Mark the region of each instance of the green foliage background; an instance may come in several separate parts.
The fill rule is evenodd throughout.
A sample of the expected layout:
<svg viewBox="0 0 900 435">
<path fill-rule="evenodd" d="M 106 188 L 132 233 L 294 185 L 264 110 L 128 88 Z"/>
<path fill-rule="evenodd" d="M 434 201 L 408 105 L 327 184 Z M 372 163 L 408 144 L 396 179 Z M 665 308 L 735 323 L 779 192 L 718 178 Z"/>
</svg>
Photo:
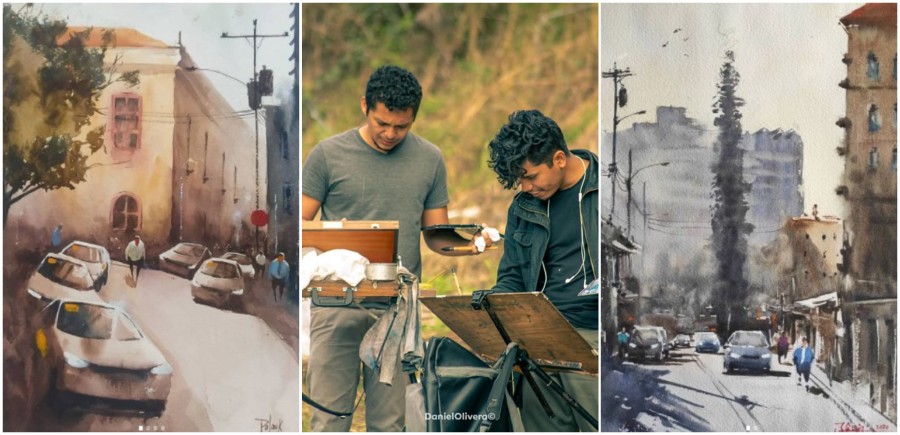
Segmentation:
<svg viewBox="0 0 900 435">
<path fill-rule="evenodd" d="M 503 190 L 487 165 L 487 144 L 513 110 L 537 108 L 560 124 L 570 148 L 585 148 L 598 152 L 598 7 L 590 4 L 309 4 L 303 6 L 302 142 L 304 159 L 318 141 L 363 124 L 364 118 L 358 106 L 368 77 L 379 65 L 394 64 L 412 70 L 423 87 L 424 97 L 413 131 L 441 147 L 447 162 L 451 212 L 474 206 L 481 208 L 473 218 L 451 218 L 452 223 L 486 223 L 504 230 L 507 206 L 515 192 Z M 423 280 L 443 294 L 455 294 L 458 288 L 449 270 L 456 269 L 463 294 L 493 285 L 501 252 L 495 251 L 476 257 L 441 257 L 423 248 Z"/>
</svg>

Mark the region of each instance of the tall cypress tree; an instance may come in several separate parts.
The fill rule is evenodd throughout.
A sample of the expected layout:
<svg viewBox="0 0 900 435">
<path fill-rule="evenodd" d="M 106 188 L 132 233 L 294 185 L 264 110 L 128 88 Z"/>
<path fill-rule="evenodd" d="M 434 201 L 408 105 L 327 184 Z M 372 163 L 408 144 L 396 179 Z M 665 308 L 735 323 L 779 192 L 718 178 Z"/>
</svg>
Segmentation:
<svg viewBox="0 0 900 435">
<path fill-rule="evenodd" d="M 714 297 L 719 331 L 729 333 L 745 321 L 745 306 L 748 300 L 749 283 L 745 275 L 747 255 L 747 235 L 752 232 L 753 226 L 745 221 L 749 207 L 745 198 L 750 191 L 750 186 L 743 178 L 743 151 L 739 146 L 742 133 L 740 108 L 745 102 L 735 94 L 741 77 L 734 67 L 734 53 L 728 50 L 726 60 L 720 70 L 717 99 L 713 106 L 713 113 L 717 114 L 714 124 L 719 130 L 716 145 L 718 160 L 712 166 L 713 175 L 712 194 L 715 203 L 712 207 L 711 225 L 713 230 L 712 241 L 718 263 L 714 291 Z"/>
</svg>

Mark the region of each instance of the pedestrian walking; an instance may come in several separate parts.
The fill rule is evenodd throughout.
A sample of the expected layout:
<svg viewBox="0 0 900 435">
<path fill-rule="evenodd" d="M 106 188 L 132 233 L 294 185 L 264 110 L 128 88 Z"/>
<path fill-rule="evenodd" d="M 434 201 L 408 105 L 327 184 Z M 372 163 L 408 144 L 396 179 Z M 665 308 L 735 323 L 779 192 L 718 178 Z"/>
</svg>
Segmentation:
<svg viewBox="0 0 900 435">
<path fill-rule="evenodd" d="M 144 262 L 145 252 L 145 246 L 139 235 L 135 235 L 134 239 L 126 245 L 125 254 L 126 260 L 129 265 L 129 270 L 136 285 L 142 267 Z"/>
<path fill-rule="evenodd" d="M 789 340 L 786 333 L 782 332 L 778 340 L 777 345 L 778 360 L 779 364 L 782 364 L 782 358 L 786 358 L 786 355 L 788 351 L 789 345 Z"/>
<path fill-rule="evenodd" d="M 56 226 L 52 232 L 51 239 L 52 246 L 54 249 L 59 247 L 62 242 L 62 232 L 63 226 L 61 223 Z"/>
<path fill-rule="evenodd" d="M 268 274 L 271 280 L 274 300 L 277 302 L 279 298 L 283 299 L 283 294 L 286 286 L 289 273 L 289 264 L 284 260 L 285 256 L 284 253 L 279 253 L 275 261 L 270 264 Z"/>
<path fill-rule="evenodd" d="M 794 351 L 793 360 L 798 376 L 797 386 L 800 386 L 802 380 L 807 391 L 810 389 L 809 380 L 812 364 L 814 359 L 814 355 L 808 344 L 808 339 L 805 337 L 802 338 L 802 345 Z"/>
<path fill-rule="evenodd" d="M 627 328 L 623 326 L 620 332 L 617 333 L 618 354 L 620 361 L 624 359 L 627 349 L 627 344 L 629 340 L 630 336 L 627 331 Z"/>
</svg>

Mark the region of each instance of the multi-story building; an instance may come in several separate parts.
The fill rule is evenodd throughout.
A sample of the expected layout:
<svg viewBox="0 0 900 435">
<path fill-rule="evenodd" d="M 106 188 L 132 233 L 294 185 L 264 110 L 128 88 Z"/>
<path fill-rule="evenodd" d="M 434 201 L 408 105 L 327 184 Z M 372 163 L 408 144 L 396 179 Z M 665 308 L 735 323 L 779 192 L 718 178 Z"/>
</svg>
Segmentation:
<svg viewBox="0 0 900 435">
<path fill-rule="evenodd" d="M 298 185 L 300 164 L 299 119 L 293 115 L 293 106 L 297 97 L 296 94 L 279 106 L 265 106 L 267 135 L 266 140 L 268 157 L 267 174 L 268 179 L 267 198 L 269 210 L 268 243 L 269 259 L 279 252 L 285 253 L 285 259 L 293 270 L 299 270 L 299 250 L 300 190 Z M 298 273 L 291 273 L 289 281 L 288 298 L 298 303 Z"/>
<path fill-rule="evenodd" d="M 865 4 L 840 20 L 848 36 L 848 50 L 843 59 L 847 67 L 847 78 L 839 84 L 846 90 L 846 113 L 837 123 L 845 132 L 844 146 L 838 151 L 846 159 L 842 183 L 836 191 L 847 200 L 846 232 L 848 236 L 845 261 L 847 265 L 845 284 L 842 295 L 842 309 L 849 336 L 842 351 L 849 357 L 844 359 L 856 385 L 866 393 L 871 405 L 896 421 L 896 349 L 897 327 L 896 317 L 897 283 L 897 175 L 896 171 L 897 123 L 897 3 Z"/>
<path fill-rule="evenodd" d="M 125 245 L 134 234 L 140 234 L 147 247 L 147 258 L 151 259 L 177 241 L 194 241 L 221 248 L 242 246 L 251 241 L 246 234 L 253 205 L 252 194 L 256 186 L 251 169 L 246 163 L 253 161 L 253 136 L 241 113 L 234 111 L 201 72 L 185 69 L 195 66 L 183 45 L 171 46 L 130 29 L 116 28 L 105 56 L 105 68 L 117 63 L 114 74 L 138 70 L 140 83 L 134 87 L 118 82 L 105 89 L 100 98 L 99 110 L 85 130 L 101 125 L 105 126 L 104 147 L 89 158 L 90 169 L 82 182 L 69 189 L 35 192 L 24 199 L 10 212 L 8 229 L 37 234 L 60 223 L 65 224 L 65 239 L 79 239 L 107 246 L 113 257 L 122 258 Z M 94 27 L 85 44 L 90 47 L 102 47 L 104 29 Z M 61 37 L 61 41 L 84 29 L 72 27 Z"/>
<path fill-rule="evenodd" d="M 750 206 L 746 219 L 756 227 L 750 238 L 750 246 L 762 246 L 776 239 L 779 230 L 790 216 L 799 216 L 803 211 L 803 142 L 799 134 L 793 130 L 789 131 L 760 129 L 754 133 L 744 133 L 740 146 L 745 150 L 744 173 L 745 179 L 751 186 L 750 194 L 747 200 Z"/>
</svg>

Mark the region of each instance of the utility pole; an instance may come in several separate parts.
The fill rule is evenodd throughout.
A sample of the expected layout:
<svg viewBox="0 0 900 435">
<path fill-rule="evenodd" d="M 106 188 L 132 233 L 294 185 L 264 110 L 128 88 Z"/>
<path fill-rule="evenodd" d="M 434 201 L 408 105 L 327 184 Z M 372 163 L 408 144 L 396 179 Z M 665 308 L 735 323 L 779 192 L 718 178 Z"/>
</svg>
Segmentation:
<svg viewBox="0 0 900 435">
<path fill-rule="evenodd" d="M 628 154 L 628 176 L 626 180 L 627 198 L 627 233 L 628 237 L 633 239 L 631 232 L 631 214 L 632 192 L 632 151 L 633 150 L 629 149 Z"/>
<path fill-rule="evenodd" d="M 222 33 L 221 38 L 252 38 L 253 56 L 253 74 L 250 86 L 254 86 L 254 100 L 259 98 L 259 84 L 257 68 L 257 49 L 258 51 L 257 39 L 261 39 L 279 37 L 288 37 L 288 31 L 281 34 L 261 35 L 257 33 L 257 19 L 253 19 L 253 31 L 252 35 L 230 35 L 226 32 Z M 259 122 L 258 115 L 259 105 L 253 100 L 251 108 L 254 110 L 254 118 L 255 140 L 256 162 L 255 178 L 256 190 L 256 210 L 259 210 L 260 185 L 259 176 Z M 256 230 L 255 239 L 256 251 L 259 252 L 259 228 L 257 225 Z"/>
<path fill-rule="evenodd" d="M 648 213 L 646 198 L 646 180 L 643 183 L 643 193 L 642 197 L 643 207 L 643 221 L 644 225 L 643 232 L 643 251 L 646 252 L 647 242 L 647 220 L 649 212 Z M 642 276 L 646 276 L 645 267 L 645 259 L 646 255 L 642 252 L 641 259 L 641 270 Z"/>
<path fill-rule="evenodd" d="M 612 158 L 609 167 L 609 172 L 611 191 L 611 209 L 610 214 L 613 215 L 615 208 L 615 184 L 617 171 L 616 156 L 617 130 L 617 126 L 619 122 L 618 113 L 618 107 L 620 106 L 619 93 L 619 87 L 624 78 L 634 75 L 628 68 L 622 70 L 618 68 L 615 62 L 613 69 L 602 73 L 602 78 L 612 78 L 614 86 L 613 128 L 612 139 Z M 623 107 L 627 102 L 627 99 L 621 103 Z"/>
</svg>

